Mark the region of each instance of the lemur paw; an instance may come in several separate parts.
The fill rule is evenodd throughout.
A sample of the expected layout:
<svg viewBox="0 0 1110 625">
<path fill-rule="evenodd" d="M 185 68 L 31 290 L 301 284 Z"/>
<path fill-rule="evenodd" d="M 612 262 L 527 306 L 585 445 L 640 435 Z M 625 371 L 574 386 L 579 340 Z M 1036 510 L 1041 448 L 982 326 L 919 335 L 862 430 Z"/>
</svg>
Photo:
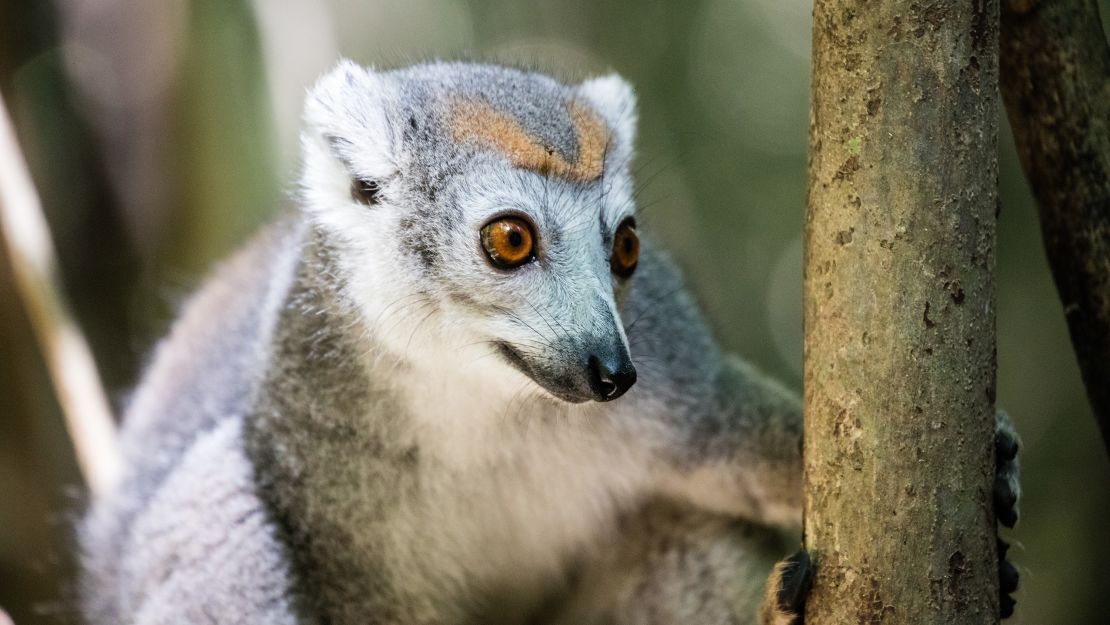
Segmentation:
<svg viewBox="0 0 1110 625">
<path fill-rule="evenodd" d="M 804 625 L 805 617 L 805 602 L 812 588 L 814 576 L 814 568 L 808 554 L 803 548 L 777 564 L 768 583 L 767 595 L 764 602 L 762 625 Z"/>
<path fill-rule="evenodd" d="M 1020 495 L 1018 451 L 1020 447 L 1020 440 L 1008 415 L 1000 409 L 996 414 L 996 424 L 995 447 L 996 469 L 993 496 L 995 517 L 1001 525 L 1012 529 L 1019 517 L 1018 506 Z M 1014 613 L 1015 601 L 1011 595 L 1018 588 L 1019 574 L 1014 565 L 1006 560 L 1009 545 L 999 537 L 997 541 L 998 561 L 1000 613 L 1001 618 L 1008 618 Z"/>
</svg>

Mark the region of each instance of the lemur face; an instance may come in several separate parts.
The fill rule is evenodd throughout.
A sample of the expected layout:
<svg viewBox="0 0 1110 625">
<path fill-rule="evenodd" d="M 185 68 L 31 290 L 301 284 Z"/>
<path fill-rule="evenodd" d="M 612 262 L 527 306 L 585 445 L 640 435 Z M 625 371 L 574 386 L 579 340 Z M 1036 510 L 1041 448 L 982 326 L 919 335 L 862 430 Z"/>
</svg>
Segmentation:
<svg viewBox="0 0 1110 625">
<path fill-rule="evenodd" d="M 460 368 L 478 377 L 483 389 L 501 389 L 506 396 L 526 390 L 529 381 L 566 402 L 608 401 L 622 396 L 637 379 L 620 308 L 636 269 L 639 247 L 628 169 L 635 115 L 631 89 L 615 75 L 568 87 L 545 76 L 492 66 L 437 63 L 389 73 L 372 73 L 345 62 L 312 89 L 306 114 L 304 194 L 311 216 L 339 250 L 348 294 L 361 308 L 370 330 L 396 355 L 419 366 Z"/>
</svg>

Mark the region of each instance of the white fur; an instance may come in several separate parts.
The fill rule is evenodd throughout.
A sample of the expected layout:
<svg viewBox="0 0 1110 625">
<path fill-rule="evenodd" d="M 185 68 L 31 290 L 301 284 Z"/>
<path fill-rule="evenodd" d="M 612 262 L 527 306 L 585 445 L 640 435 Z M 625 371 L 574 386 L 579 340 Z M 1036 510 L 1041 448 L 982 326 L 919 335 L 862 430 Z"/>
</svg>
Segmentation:
<svg viewBox="0 0 1110 625">
<path fill-rule="evenodd" d="M 404 380 L 414 414 L 421 422 L 415 437 L 429 456 L 442 463 L 442 483 L 428 486 L 434 503 L 432 516 L 409 516 L 398 521 L 397 540 L 422 544 L 434 558 L 434 572 L 423 568 L 408 579 L 439 578 L 439 584 L 519 584 L 523 587 L 548 584 L 566 568 L 568 555 L 588 550 L 612 529 L 617 513 L 635 505 L 651 486 L 642 449 L 627 444 L 629 437 L 619 424 L 591 418 L 586 409 L 557 406 L 539 389 L 522 382 L 521 393 L 506 400 L 491 399 L 479 376 L 432 370 L 421 372 L 422 381 Z M 418 559 L 414 568 L 428 563 Z M 478 503 L 496 501 L 495 506 Z"/>
<path fill-rule="evenodd" d="M 128 543 L 120 555 L 120 588 L 132 590 L 120 598 L 121 613 L 134 615 L 132 622 L 150 625 L 211 622 L 213 614 L 223 623 L 250 622 L 277 625 L 296 624 L 285 594 L 289 583 L 282 553 L 260 501 L 253 495 L 254 479 L 251 464 L 243 455 L 238 420 L 228 420 L 214 431 L 198 440 L 131 530 Z M 196 531 L 211 526 L 223 528 L 221 532 Z"/>
<path fill-rule="evenodd" d="M 402 165 L 397 161 L 400 139 L 388 122 L 385 112 L 395 105 L 397 94 L 390 82 L 370 69 L 365 69 L 347 60 L 343 60 L 331 71 L 323 76 L 310 91 L 305 106 L 305 134 L 326 143 L 340 138 L 343 142 L 338 148 L 353 174 L 371 179 L 387 177 L 396 173 Z"/>
<path fill-rule="evenodd" d="M 616 73 L 589 79 L 578 86 L 578 90 L 594 107 L 601 115 L 614 134 L 614 143 L 610 152 L 610 163 L 627 165 L 631 159 L 635 142 L 637 118 L 636 96 L 632 86 Z"/>
</svg>

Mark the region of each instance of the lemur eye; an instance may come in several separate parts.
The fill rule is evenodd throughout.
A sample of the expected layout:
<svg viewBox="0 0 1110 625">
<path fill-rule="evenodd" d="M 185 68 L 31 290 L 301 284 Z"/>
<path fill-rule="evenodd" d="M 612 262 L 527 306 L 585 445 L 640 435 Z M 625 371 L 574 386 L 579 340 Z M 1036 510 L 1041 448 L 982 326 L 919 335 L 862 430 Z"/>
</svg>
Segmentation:
<svg viewBox="0 0 1110 625">
<path fill-rule="evenodd" d="M 351 193 L 352 199 L 360 203 L 368 205 L 373 205 L 378 202 L 381 189 L 380 184 L 376 181 L 367 180 L 356 178 L 352 180 Z"/>
<path fill-rule="evenodd" d="M 531 227 L 525 220 L 515 217 L 503 217 L 490 222 L 481 229 L 481 241 L 484 249 L 490 260 L 496 267 L 504 269 L 514 268 L 522 265 L 534 258 L 534 235 Z"/>
<path fill-rule="evenodd" d="M 630 277 L 637 265 L 639 256 L 639 239 L 635 227 L 635 222 L 630 218 L 624 221 L 618 228 L 614 236 L 613 247 L 610 263 L 612 272 L 618 276 L 624 278 Z"/>
</svg>

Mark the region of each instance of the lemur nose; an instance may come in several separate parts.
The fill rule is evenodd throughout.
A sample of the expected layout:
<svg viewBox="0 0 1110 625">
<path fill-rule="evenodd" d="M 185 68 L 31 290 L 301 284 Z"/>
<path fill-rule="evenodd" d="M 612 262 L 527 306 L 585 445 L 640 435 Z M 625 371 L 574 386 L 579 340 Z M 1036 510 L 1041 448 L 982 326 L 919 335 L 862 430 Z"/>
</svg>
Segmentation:
<svg viewBox="0 0 1110 625">
<path fill-rule="evenodd" d="M 597 401 L 611 401 L 623 395 L 635 382 L 638 376 L 635 369 L 628 357 L 622 354 L 613 354 L 600 358 L 591 355 L 588 360 L 589 380 L 591 389 Z"/>
</svg>

